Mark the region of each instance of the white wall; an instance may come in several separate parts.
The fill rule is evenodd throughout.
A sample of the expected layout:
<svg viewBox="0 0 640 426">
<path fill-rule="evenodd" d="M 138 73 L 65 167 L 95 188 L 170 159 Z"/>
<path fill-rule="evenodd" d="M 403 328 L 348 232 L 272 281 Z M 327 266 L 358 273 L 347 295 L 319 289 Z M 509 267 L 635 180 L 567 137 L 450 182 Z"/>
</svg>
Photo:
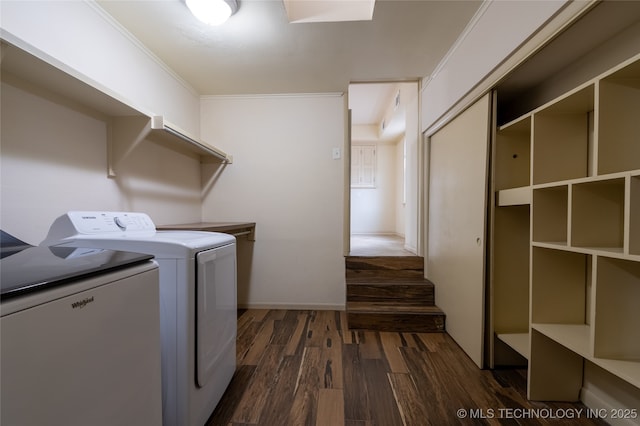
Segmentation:
<svg viewBox="0 0 640 426">
<path fill-rule="evenodd" d="M 406 214 L 407 214 L 403 193 L 405 189 L 405 179 L 403 170 L 404 168 L 404 149 L 406 142 L 404 138 L 395 145 L 395 165 L 396 169 L 395 184 L 396 198 L 394 203 L 395 213 L 395 233 L 400 236 L 407 237 L 405 234 Z"/>
<path fill-rule="evenodd" d="M 199 131 L 199 99 L 194 91 L 154 57 L 121 27 L 117 24 L 92 1 L 24 1 L 2 0 L 0 4 L 0 20 L 2 37 L 54 65 L 148 115 L 162 115 L 173 124 L 197 136 Z"/>
<path fill-rule="evenodd" d="M 566 0 L 550 0 L 546 1 L 523 0 L 519 1 L 485 1 L 472 20 L 431 76 L 426 76 L 422 91 L 421 130 L 425 131 L 435 124 L 459 101 L 487 77 L 494 69 L 508 58 L 528 39 L 570 1 Z"/>
<path fill-rule="evenodd" d="M 204 199 L 202 215 L 204 220 L 256 221 L 256 240 L 249 251 L 249 259 L 238 258 L 241 267 L 250 268 L 246 282 L 239 282 L 239 306 L 333 308 L 343 309 L 345 302 L 345 270 L 343 254 L 343 194 L 345 174 L 342 159 L 332 160 L 332 147 L 345 147 L 345 102 L 342 95 L 321 95 L 204 97 L 201 102 L 202 137 L 214 141 L 221 149 L 233 153 L 234 163 L 224 169 Z"/>
<path fill-rule="evenodd" d="M 65 104 L 62 99 L 48 97 L 44 93 L 24 85 L 18 80 L 4 74 L 1 90 L 1 109 L 2 113 L 0 171 L 0 227 L 5 231 L 33 245 L 39 244 L 45 237 L 49 227 L 55 218 L 69 210 L 122 210 L 147 212 L 157 224 L 200 220 L 200 175 L 198 161 L 150 142 L 143 143 L 122 165 L 117 178 L 107 178 L 106 122 L 91 113 Z"/>
<path fill-rule="evenodd" d="M 396 225 L 397 175 L 398 171 L 396 161 L 396 144 L 377 144 L 376 151 L 376 188 L 351 188 L 351 234 L 395 234 L 397 229 Z M 358 145 L 359 141 L 353 140 L 353 146 Z"/>
<path fill-rule="evenodd" d="M 419 112 L 417 87 L 413 86 L 412 90 L 406 90 L 406 93 L 408 101 L 406 107 L 406 127 L 405 138 L 407 162 L 406 167 L 406 200 L 404 220 L 405 248 L 410 251 L 418 254 L 419 246 L 418 236 L 420 231 L 419 224 L 419 213 L 420 191 L 424 189 L 420 182 L 420 156 L 421 150 L 419 150 Z"/>
</svg>

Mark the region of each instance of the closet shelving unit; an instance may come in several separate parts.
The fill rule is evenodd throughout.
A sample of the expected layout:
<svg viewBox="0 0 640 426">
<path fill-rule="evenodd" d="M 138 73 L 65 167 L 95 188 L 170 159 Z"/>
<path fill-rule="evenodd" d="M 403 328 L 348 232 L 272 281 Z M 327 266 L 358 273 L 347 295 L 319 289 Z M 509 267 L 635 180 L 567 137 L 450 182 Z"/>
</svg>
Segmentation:
<svg viewBox="0 0 640 426">
<path fill-rule="evenodd" d="M 132 105 L 132 103 L 65 65 L 60 63 L 35 49 L 16 40 L 11 41 L 0 39 L 2 54 L 2 78 L 16 79 L 37 89 L 48 96 L 53 96 L 74 107 L 86 110 L 93 115 L 99 116 L 107 122 L 109 127 L 108 144 L 109 142 L 108 173 L 110 177 L 115 176 L 121 162 L 138 146 L 146 141 L 162 144 L 178 152 L 188 152 L 199 157 L 202 163 L 213 162 L 232 163 L 232 157 L 218 148 L 200 140 L 167 121 L 163 116 L 145 111 Z"/>
<path fill-rule="evenodd" d="M 499 128 L 495 135 L 494 156 L 495 161 L 494 178 L 494 187 L 496 191 L 496 207 L 494 211 L 492 287 L 493 293 L 493 326 L 497 339 L 513 349 L 524 358 L 529 358 L 529 283 L 530 207 L 532 193 L 530 183 L 531 143 L 532 116 L 528 115 Z M 499 342 L 495 342 L 495 358 L 498 363 L 505 362 L 500 360 Z"/>
<path fill-rule="evenodd" d="M 499 127 L 496 132 L 494 155 L 494 189 L 496 193 L 492 271 L 493 306 L 492 311 L 494 338 L 507 345 L 528 360 L 528 397 L 533 400 L 575 401 L 579 399 L 585 359 L 640 389 L 640 316 L 637 309 L 640 298 L 640 56 L 636 56 L 615 68 L 516 120 Z"/>
</svg>

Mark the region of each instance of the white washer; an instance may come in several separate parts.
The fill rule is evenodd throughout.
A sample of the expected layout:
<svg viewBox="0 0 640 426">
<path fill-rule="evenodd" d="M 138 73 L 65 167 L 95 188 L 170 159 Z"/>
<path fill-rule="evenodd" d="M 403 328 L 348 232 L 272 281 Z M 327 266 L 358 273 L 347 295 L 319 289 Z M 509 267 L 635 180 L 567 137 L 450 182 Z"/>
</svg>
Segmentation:
<svg viewBox="0 0 640 426">
<path fill-rule="evenodd" d="M 0 263 L 0 338 L 0 425 L 67 425 L 126 426 L 135 424 L 158 426 L 162 425 L 160 333 L 159 308 L 147 300 L 159 298 L 158 267 L 149 255 L 100 249 L 32 247 L 24 246 L 7 254 L 3 251 Z"/>
<path fill-rule="evenodd" d="M 230 382 L 236 367 L 237 303 L 236 294 L 236 252 L 235 237 L 225 234 L 200 231 L 156 231 L 154 223 L 147 214 L 134 212 L 114 212 L 72 211 L 56 219 L 42 245 L 94 247 L 152 254 L 159 265 L 160 285 L 160 313 L 162 353 L 163 420 L 164 426 L 202 426 L 209 418 Z"/>
</svg>

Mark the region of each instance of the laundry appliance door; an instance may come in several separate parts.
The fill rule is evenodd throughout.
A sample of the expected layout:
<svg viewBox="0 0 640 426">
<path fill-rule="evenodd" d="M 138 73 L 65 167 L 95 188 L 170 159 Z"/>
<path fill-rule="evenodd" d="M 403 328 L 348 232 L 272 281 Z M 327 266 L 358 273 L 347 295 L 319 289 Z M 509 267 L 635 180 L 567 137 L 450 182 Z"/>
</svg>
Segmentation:
<svg viewBox="0 0 640 426">
<path fill-rule="evenodd" d="M 197 386 L 204 387 L 212 377 L 216 369 L 229 367 L 219 365 L 231 344 L 235 347 L 237 327 L 236 268 L 236 247 L 234 243 L 228 245 L 200 252 L 196 256 L 197 277 L 196 292 L 196 376 Z"/>
</svg>

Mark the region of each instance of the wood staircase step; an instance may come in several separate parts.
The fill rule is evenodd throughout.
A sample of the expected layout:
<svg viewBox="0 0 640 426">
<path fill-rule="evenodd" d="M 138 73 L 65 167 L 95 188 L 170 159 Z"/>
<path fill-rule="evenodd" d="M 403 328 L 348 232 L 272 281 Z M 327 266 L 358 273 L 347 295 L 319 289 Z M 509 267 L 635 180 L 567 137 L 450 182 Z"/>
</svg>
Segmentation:
<svg viewBox="0 0 640 426">
<path fill-rule="evenodd" d="M 347 300 L 364 302 L 371 301 L 385 301 L 405 304 L 409 304 L 413 306 L 429 306 L 435 304 L 435 291 L 433 283 L 427 280 L 420 281 L 388 282 L 372 282 L 368 281 L 362 282 L 347 282 Z"/>
<path fill-rule="evenodd" d="M 445 314 L 436 306 L 423 306 L 419 307 L 415 306 L 399 305 L 396 303 L 387 303 L 381 302 L 377 303 L 363 302 L 347 302 L 347 318 L 350 329 L 361 329 L 381 331 L 408 332 L 445 332 Z"/>
<path fill-rule="evenodd" d="M 414 270 L 422 272 L 424 267 L 424 258 L 419 256 L 348 256 L 346 259 L 346 270 L 353 270 Z"/>
<path fill-rule="evenodd" d="M 417 280 L 423 278 L 423 274 L 422 270 L 390 270 L 386 269 L 376 270 L 358 270 L 346 269 L 346 277 L 347 281 L 354 280 L 366 281 L 367 280 L 385 280 L 389 281 L 398 280 L 406 280 L 410 279 Z"/>
<path fill-rule="evenodd" d="M 435 285 L 423 277 L 424 258 L 417 256 L 347 256 L 346 264 L 347 304 L 346 304 L 348 327 L 352 329 L 405 332 L 445 332 L 445 314 L 435 304 Z"/>
</svg>

